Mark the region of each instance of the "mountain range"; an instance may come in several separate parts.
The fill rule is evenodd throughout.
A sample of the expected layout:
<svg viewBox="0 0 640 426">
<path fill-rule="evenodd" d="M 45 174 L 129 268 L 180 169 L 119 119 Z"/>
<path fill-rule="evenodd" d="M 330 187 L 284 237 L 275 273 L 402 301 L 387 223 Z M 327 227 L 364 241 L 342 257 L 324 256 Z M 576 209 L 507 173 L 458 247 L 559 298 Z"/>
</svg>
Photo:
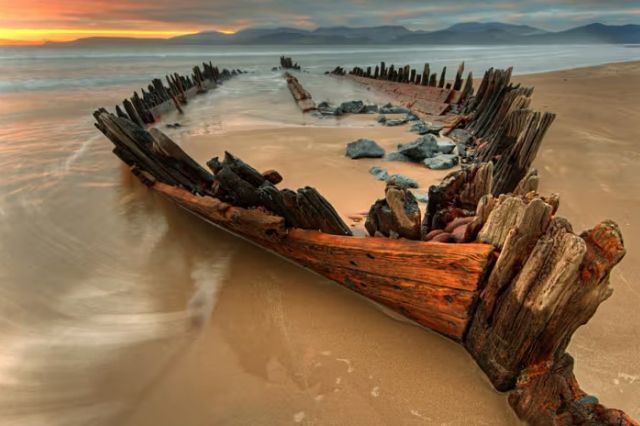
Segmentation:
<svg viewBox="0 0 640 426">
<path fill-rule="evenodd" d="M 176 45 L 255 45 L 274 44 L 307 45 L 383 44 L 415 44 L 426 45 L 449 44 L 477 45 L 490 44 L 601 44 L 640 44 L 640 25 L 631 24 L 618 26 L 596 23 L 556 32 L 547 31 L 526 25 L 517 25 L 495 22 L 484 23 L 469 22 L 456 24 L 442 30 L 434 31 L 413 31 L 401 26 L 348 27 L 344 26 L 322 27 L 312 30 L 285 27 L 273 28 L 249 28 L 230 34 L 213 31 L 208 31 L 174 37 L 167 39 L 146 39 L 95 37 L 60 43 L 47 43 L 47 45 L 77 45 L 90 46 L 143 44 Z"/>
</svg>

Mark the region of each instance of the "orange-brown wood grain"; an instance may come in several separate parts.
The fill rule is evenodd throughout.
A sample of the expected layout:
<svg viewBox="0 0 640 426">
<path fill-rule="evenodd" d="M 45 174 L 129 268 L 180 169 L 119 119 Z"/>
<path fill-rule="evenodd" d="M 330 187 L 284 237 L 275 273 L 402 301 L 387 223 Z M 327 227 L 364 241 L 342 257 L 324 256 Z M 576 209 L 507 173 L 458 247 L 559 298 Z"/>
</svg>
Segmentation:
<svg viewBox="0 0 640 426">
<path fill-rule="evenodd" d="M 228 231 L 243 237 L 264 248 L 274 252 L 392 309 L 424 326 L 457 340 L 461 339 L 468 323 L 481 279 L 487 267 L 493 248 L 486 244 L 446 244 L 372 237 L 338 236 L 310 230 L 290 229 L 283 231 L 281 218 L 259 209 L 247 209 L 234 207 L 212 197 L 194 195 L 185 190 L 156 182 L 152 188 L 170 198 L 181 206 Z"/>
</svg>

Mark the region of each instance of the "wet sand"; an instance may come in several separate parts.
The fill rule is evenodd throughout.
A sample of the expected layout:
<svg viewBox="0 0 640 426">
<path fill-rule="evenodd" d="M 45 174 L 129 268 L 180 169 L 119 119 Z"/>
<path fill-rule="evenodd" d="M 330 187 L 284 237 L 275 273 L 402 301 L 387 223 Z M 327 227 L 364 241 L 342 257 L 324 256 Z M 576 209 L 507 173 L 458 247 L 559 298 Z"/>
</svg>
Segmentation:
<svg viewBox="0 0 640 426">
<path fill-rule="evenodd" d="M 545 139 L 534 166 L 541 171 L 541 192 L 559 192 L 561 199 L 559 214 L 569 219 L 577 232 L 588 229 L 600 221 L 609 218 L 620 224 L 628 254 L 612 273 L 611 281 L 614 292 L 611 298 L 603 303 L 591 321 L 577 332 L 568 350 L 576 359 L 576 374 L 584 389 L 595 394 L 607 405 L 625 410 L 636 419 L 640 418 L 640 280 L 640 221 L 637 215 L 640 205 L 640 62 L 631 62 L 526 76 L 515 77 L 516 81 L 535 86 L 532 107 L 557 113 L 557 117 Z"/>
</svg>

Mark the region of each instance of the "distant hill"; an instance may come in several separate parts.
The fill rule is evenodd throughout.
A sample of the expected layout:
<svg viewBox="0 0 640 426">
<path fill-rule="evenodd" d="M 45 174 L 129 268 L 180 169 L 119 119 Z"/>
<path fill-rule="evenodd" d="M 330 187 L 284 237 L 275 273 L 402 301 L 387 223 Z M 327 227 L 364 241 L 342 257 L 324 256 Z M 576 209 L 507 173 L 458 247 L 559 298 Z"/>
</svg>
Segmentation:
<svg viewBox="0 0 640 426">
<path fill-rule="evenodd" d="M 366 27 L 354 28 L 342 26 L 340 27 L 321 27 L 313 31 L 312 34 L 326 36 L 340 36 L 348 40 L 365 40 L 369 42 L 383 43 L 395 40 L 403 36 L 411 34 L 413 32 L 402 26 L 384 26 Z"/>
<path fill-rule="evenodd" d="M 137 46 L 160 45 L 158 46 L 166 45 L 168 41 L 167 39 L 153 38 L 142 38 L 120 37 L 89 37 L 67 42 L 48 42 L 44 44 L 47 46 L 58 46 L 63 47 L 67 46 L 90 47 L 118 47 Z"/>
<path fill-rule="evenodd" d="M 81 39 L 72 42 L 54 43 L 56 45 L 91 46 L 117 46 L 157 44 L 162 45 L 259 45 L 270 44 L 309 45 L 380 44 L 414 44 L 427 45 L 450 44 L 466 45 L 517 44 L 586 44 L 599 43 L 622 44 L 640 44 L 640 25 L 629 25 L 615 26 L 596 23 L 557 32 L 551 32 L 525 25 L 516 25 L 497 22 L 468 22 L 453 25 L 445 29 L 436 31 L 412 31 L 402 26 L 346 27 L 345 26 L 323 27 L 313 30 L 286 27 L 274 28 L 249 28 L 233 34 L 227 34 L 215 31 L 209 31 L 175 37 L 168 39 L 145 39 L 96 37 Z"/>
<path fill-rule="evenodd" d="M 549 33 L 548 32 L 537 28 L 526 25 L 520 25 L 508 24 L 497 22 L 480 23 L 478 22 L 468 22 L 456 24 L 448 28 L 449 31 L 453 32 L 469 34 L 476 33 L 474 34 L 490 31 L 494 31 L 523 36 L 526 36 Z"/>
<path fill-rule="evenodd" d="M 537 35 L 531 39 L 535 42 L 556 43 L 599 43 L 622 44 L 636 44 L 640 43 L 640 25 L 631 25 L 611 26 L 598 23 L 583 26 L 560 32 Z"/>
</svg>

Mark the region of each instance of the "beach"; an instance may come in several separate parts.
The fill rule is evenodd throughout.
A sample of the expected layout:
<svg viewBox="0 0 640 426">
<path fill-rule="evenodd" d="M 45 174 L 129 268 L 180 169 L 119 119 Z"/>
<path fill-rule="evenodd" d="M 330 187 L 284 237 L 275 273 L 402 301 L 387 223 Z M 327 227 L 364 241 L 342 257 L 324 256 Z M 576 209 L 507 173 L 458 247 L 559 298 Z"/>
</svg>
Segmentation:
<svg viewBox="0 0 640 426">
<path fill-rule="evenodd" d="M 460 345 L 403 319 L 340 286 L 206 224 L 147 190 L 112 156 L 102 135 L 78 139 L 78 155 L 61 161 L 48 152 L 39 173 L 28 168 L 29 158 L 43 157 L 41 139 L 20 162 L 9 167 L 19 177 L 8 182 L 1 213 L 14 224 L 2 227 L 2 309 L 6 314 L 1 332 L 7 343 L 0 353 L 0 420 L 5 424 L 239 425 L 244 424 L 384 424 L 509 425 L 518 423 L 504 395 L 494 390 L 485 375 Z M 639 320 L 640 224 L 631 213 L 640 206 L 640 185 L 635 162 L 640 155 L 640 111 L 636 106 L 640 84 L 640 61 L 513 77 L 516 82 L 534 86 L 533 107 L 558 114 L 534 163 L 541 173 L 541 193 L 560 193 L 560 215 L 567 217 L 578 233 L 609 217 L 621 226 L 628 253 L 611 277 L 614 294 L 575 336 L 568 350 L 576 359 L 576 374 L 583 388 L 607 404 L 640 419 L 640 336 L 636 326 Z M 422 193 L 448 173 L 405 163 L 370 159 L 352 160 L 344 156 L 345 144 L 360 138 L 374 139 L 390 153 L 396 145 L 416 139 L 406 126 L 382 127 L 374 114 L 333 120 L 303 116 L 294 104 L 279 73 L 243 76 L 189 103 L 185 116 L 168 115 L 159 126 L 202 164 L 227 149 L 260 170 L 277 169 L 284 177 L 281 187 L 315 186 L 358 234 L 363 232 L 362 223 L 351 220 L 383 195 L 384 185 L 367 172 L 373 165 L 417 179 Z M 344 82 L 329 88 L 324 77 L 300 77 L 317 100 L 358 99 L 380 103 L 388 98 Z M 19 119 L 35 106 L 40 115 L 29 116 L 23 129 L 38 123 L 52 107 L 43 103 L 15 101 L 11 117 Z M 86 100 L 69 108 L 74 114 L 95 105 Z M 64 125 L 50 132 L 54 143 L 63 141 Z M 99 93 L 115 104 L 121 94 Z M 167 129 L 163 124 L 180 121 L 181 128 Z M 30 182 L 31 195 L 17 186 Z M 58 112 L 63 125 L 67 116 L 61 106 Z M 30 292 L 31 283 L 38 283 L 38 292 Z M 255 94 L 245 92 L 255 82 Z"/>
</svg>

